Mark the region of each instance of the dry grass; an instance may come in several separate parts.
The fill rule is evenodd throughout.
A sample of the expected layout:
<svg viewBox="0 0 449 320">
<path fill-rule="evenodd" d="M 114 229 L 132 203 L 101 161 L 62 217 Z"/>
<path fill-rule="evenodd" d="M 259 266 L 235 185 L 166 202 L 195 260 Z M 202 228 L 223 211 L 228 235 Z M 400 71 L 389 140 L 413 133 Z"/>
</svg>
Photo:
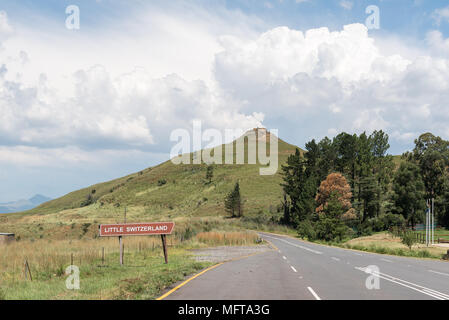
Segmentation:
<svg viewBox="0 0 449 320">
<path fill-rule="evenodd" d="M 231 232 L 216 232 L 212 231 L 210 232 L 201 232 L 196 235 L 196 239 L 200 242 L 210 245 L 246 245 L 255 244 L 259 242 L 259 236 L 254 232 L 249 231 L 247 232 L 237 232 L 239 231 Z"/>
<path fill-rule="evenodd" d="M 6 245 L 0 246 L 0 269 L 2 273 L 0 275 L 0 284 L 2 279 L 15 280 L 20 280 L 24 278 L 24 263 L 27 259 L 31 268 L 32 275 L 37 279 L 47 279 L 53 276 L 61 276 L 61 274 L 70 263 L 73 255 L 73 263 L 78 266 L 87 265 L 101 261 L 104 247 L 105 258 L 112 254 L 117 254 L 119 250 L 118 240 L 115 236 L 114 238 L 103 238 L 92 240 L 62 240 L 54 241 L 50 240 L 22 241 L 16 242 Z M 157 237 L 130 237 L 124 239 L 125 252 L 138 252 L 151 249 L 156 249 L 161 247 L 161 240 Z M 178 245 L 178 240 L 173 237 L 168 237 L 168 245 Z"/>
<path fill-rule="evenodd" d="M 441 258 L 443 254 L 447 253 L 447 248 L 445 248 L 434 246 L 428 247 L 423 244 L 415 244 L 412 251 L 410 252 L 409 248 L 402 243 L 400 238 L 395 237 L 388 233 L 382 232 L 370 236 L 353 239 L 345 243 L 344 246 L 355 249 L 377 252 L 390 254 L 403 253 L 402 255 L 408 255 L 425 256 L 429 256 Z"/>
</svg>

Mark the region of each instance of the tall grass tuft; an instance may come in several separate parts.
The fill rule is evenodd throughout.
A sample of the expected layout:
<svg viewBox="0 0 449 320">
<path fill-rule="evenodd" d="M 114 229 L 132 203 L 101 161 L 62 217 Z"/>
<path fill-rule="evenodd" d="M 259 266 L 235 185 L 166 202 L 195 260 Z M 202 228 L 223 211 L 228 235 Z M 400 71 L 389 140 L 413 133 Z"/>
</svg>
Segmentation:
<svg viewBox="0 0 449 320">
<path fill-rule="evenodd" d="M 217 232 L 211 231 L 209 232 L 201 232 L 196 235 L 196 239 L 200 242 L 210 245 L 249 245 L 258 243 L 259 238 L 257 234 L 253 232 L 240 232 L 236 231 L 232 232 Z"/>
</svg>

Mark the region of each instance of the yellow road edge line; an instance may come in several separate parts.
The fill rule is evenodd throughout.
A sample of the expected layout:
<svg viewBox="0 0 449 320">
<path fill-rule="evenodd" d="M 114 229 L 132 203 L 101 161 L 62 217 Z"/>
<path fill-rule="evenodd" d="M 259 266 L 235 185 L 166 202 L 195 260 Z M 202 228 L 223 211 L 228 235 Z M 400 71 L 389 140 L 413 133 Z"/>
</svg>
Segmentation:
<svg viewBox="0 0 449 320">
<path fill-rule="evenodd" d="M 208 268 L 197 274 L 186 280 L 182 283 L 158 298 L 155 300 L 162 300 L 188 283 L 201 275 L 227 262 L 231 262 L 244 259 L 253 256 L 263 253 L 265 252 L 263 251 L 259 252 L 257 252 L 252 254 L 240 257 L 238 257 L 219 263 Z"/>
<path fill-rule="evenodd" d="M 264 239 L 264 241 L 268 242 L 269 245 L 274 249 L 278 251 L 279 251 L 279 248 L 272 243 L 271 241 Z"/>
<path fill-rule="evenodd" d="M 165 298 L 185 285 L 189 282 L 203 274 L 223 264 L 223 262 L 212 266 L 193 276 L 186 280 L 182 283 L 171 290 L 164 294 L 155 300 L 161 300 Z"/>
</svg>

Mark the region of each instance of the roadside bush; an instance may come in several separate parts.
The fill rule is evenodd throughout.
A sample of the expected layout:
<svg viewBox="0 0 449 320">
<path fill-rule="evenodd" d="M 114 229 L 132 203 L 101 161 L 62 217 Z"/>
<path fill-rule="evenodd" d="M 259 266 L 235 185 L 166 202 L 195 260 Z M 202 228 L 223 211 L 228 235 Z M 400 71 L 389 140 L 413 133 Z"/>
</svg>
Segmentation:
<svg viewBox="0 0 449 320">
<path fill-rule="evenodd" d="M 320 240 L 331 241 L 341 241 L 348 237 L 351 229 L 346 226 L 340 219 L 325 217 L 327 216 L 321 216 L 315 224 L 316 238 Z"/>
<path fill-rule="evenodd" d="M 404 232 L 401 237 L 401 242 L 408 247 L 409 247 L 410 251 L 412 250 L 412 246 L 417 242 L 415 234 L 412 232 Z"/>
<path fill-rule="evenodd" d="M 422 250 L 424 251 L 419 251 L 418 256 L 423 258 L 427 258 L 431 257 L 431 255 L 429 251 L 427 250 Z"/>
<path fill-rule="evenodd" d="M 306 220 L 299 223 L 297 228 L 298 234 L 301 238 L 310 240 L 311 241 L 312 241 L 316 240 L 317 236 L 313 223 L 309 220 Z"/>
<path fill-rule="evenodd" d="M 279 220 L 281 216 L 280 214 L 272 213 L 260 210 L 259 210 L 257 214 L 253 214 L 242 217 L 242 222 L 245 223 L 249 222 L 250 223 L 254 223 L 258 225 L 264 225 L 268 224 L 277 223 Z"/>
</svg>

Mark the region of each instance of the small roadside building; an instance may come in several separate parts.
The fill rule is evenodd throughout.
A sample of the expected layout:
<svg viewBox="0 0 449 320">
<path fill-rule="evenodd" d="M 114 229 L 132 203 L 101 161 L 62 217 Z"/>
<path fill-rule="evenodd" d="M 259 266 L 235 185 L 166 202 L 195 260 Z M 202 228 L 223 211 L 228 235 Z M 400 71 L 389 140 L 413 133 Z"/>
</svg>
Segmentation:
<svg viewBox="0 0 449 320">
<path fill-rule="evenodd" d="M 11 233 L 0 233 L 0 245 L 9 243 L 14 241 L 15 239 L 15 234 Z"/>
</svg>

